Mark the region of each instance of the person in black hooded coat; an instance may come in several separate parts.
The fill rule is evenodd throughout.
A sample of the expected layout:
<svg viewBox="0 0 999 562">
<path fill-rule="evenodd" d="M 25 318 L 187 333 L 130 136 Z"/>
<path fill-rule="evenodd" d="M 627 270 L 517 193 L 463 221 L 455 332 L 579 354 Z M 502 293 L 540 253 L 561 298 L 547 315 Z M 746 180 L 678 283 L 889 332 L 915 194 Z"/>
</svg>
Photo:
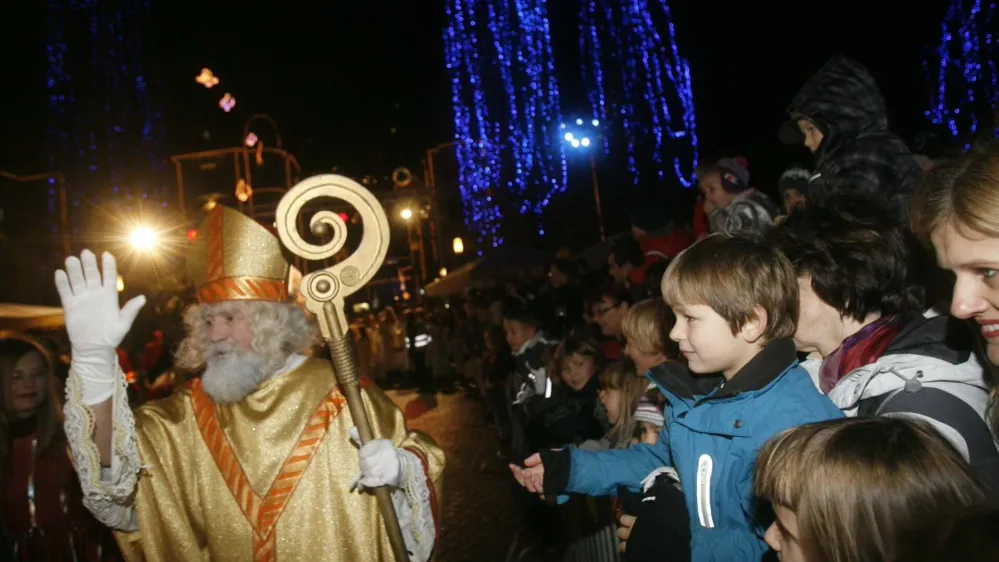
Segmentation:
<svg viewBox="0 0 999 562">
<path fill-rule="evenodd" d="M 779 131 L 780 140 L 788 144 L 805 144 L 815 155 L 815 167 L 808 189 L 808 205 L 829 206 L 838 198 L 860 196 L 887 207 L 900 222 L 906 221 L 908 205 L 922 170 L 903 141 L 888 129 L 885 101 L 874 79 L 860 63 L 844 56 L 835 56 L 807 81 L 795 97 L 788 110 L 791 118 Z"/>
</svg>

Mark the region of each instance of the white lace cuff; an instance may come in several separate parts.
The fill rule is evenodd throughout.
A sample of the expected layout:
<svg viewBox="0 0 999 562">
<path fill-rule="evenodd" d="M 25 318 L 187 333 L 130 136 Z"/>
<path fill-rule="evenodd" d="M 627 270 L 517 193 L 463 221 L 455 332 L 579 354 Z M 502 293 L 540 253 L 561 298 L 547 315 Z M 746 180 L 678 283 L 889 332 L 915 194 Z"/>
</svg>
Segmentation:
<svg viewBox="0 0 999 562">
<path fill-rule="evenodd" d="M 422 461 L 413 453 L 404 449 L 398 449 L 399 457 L 402 465 L 403 483 L 401 488 L 393 490 L 392 497 L 411 562 L 425 562 L 430 559 L 436 540 L 436 525 L 432 509 L 432 491 L 428 485 Z"/>
<path fill-rule="evenodd" d="M 133 503 L 140 469 L 140 460 L 135 433 L 135 421 L 129 406 L 125 377 L 119 365 L 115 364 L 111 368 L 116 369 L 116 379 L 112 403 L 111 467 L 102 469 L 99 450 L 93 438 L 95 420 L 91 409 L 82 403 L 81 381 L 72 364 L 67 382 L 64 426 L 73 461 L 80 480 L 83 496 L 83 503 L 97 520 L 113 529 L 129 532 L 139 530 Z"/>
</svg>

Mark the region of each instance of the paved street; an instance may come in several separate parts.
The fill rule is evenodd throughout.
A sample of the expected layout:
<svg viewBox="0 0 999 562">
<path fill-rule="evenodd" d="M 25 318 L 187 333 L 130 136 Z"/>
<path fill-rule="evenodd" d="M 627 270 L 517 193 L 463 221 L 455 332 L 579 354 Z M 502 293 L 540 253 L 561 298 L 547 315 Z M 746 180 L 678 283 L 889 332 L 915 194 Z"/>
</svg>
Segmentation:
<svg viewBox="0 0 999 562">
<path fill-rule="evenodd" d="M 508 474 L 494 471 L 485 473 L 480 467 L 496 452 L 496 440 L 494 431 L 484 423 L 478 406 L 462 394 L 422 396 L 413 391 L 388 391 L 389 395 L 405 413 L 410 427 L 429 434 L 444 451 L 447 461 L 444 477 L 444 492 L 442 506 L 442 527 L 438 558 L 440 562 L 502 561 L 516 532 L 520 529 L 520 519 L 512 498 Z M 491 462 L 491 466 L 500 467 L 499 463 Z"/>
</svg>

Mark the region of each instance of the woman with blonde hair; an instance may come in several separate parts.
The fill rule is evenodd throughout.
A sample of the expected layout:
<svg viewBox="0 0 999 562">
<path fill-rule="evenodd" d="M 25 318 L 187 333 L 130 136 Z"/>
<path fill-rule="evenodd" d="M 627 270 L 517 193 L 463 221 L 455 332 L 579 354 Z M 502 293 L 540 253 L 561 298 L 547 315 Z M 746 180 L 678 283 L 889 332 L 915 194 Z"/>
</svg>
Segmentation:
<svg viewBox="0 0 999 562">
<path fill-rule="evenodd" d="M 891 560 L 911 532 L 944 515 L 949 511 L 984 504 L 986 495 L 962 458 L 934 429 L 922 422 L 890 417 L 870 417 L 834 420 L 797 427 L 776 436 L 765 445 L 758 456 L 755 475 L 756 494 L 773 504 L 776 520 L 766 531 L 765 540 L 777 553 L 782 562 L 865 562 Z"/>
<path fill-rule="evenodd" d="M 933 245 L 939 266 L 956 274 L 950 310 L 954 317 L 974 320 L 985 343 L 985 351 L 992 365 L 999 364 L 999 278 L 996 274 L 999 270 L 999 142 L 993 141 L 946 165 L 935 168 L 917 193 L 910 215 L 912 229 L 923 240 Z M 993 390 L 991 421 L 993 432 L 999 431 L 999 412 L 995 407 L 995 390 Z M 991 374 L 995 385 L 995 371 Z"/>
</svg>

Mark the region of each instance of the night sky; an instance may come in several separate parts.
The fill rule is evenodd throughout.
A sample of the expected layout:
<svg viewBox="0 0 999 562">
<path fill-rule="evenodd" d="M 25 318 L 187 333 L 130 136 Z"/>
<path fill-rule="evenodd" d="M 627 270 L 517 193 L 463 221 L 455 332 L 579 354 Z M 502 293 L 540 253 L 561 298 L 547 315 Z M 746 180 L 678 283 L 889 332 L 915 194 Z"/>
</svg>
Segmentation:
<svg viewBox="0 0 999 562">
<path fill-rule="evenodd" d="M 152 63 L 147 71 L 159 83 L 158 97 L 165 110 L 169 154 L 233 146 L 240 142 L 243 120 L 253 112 L 266 112 L 278 121 L 286 148 L 296 155 L 306 174 L 329 171 L 335 166 L 349 175 L 386 174 L 401 164 L 418 172 L 425 149 L 452 138 L 452 121 L 449 85 L 443 62 L 441 32 L 445 19 L 442 0 L 396 1 L 287 2 L 259 4 L 162 0 L 152 2 L 153 30 L 145 39 Z M 672 3 L 681 52 L 691 63 L 702 153 L 717 155 L 739 153 L 748 156 L 758 186 L 770 192 L 777 173 L 790 161 L 810 162 L 805 149 L 781 146 L 775 137 L 787 105 L 801 83 L 833 53 L 846 53 L 864 62 L 879 81 L 887 99 L 893 127 L 907 139 L 925 126 L 926 87 L 920 65 L 926 50 L 937 44 L 946 1 L 928 1 L 915 10 L 911 2 L 850 0 L 820 3 L 701 0 Z M 45 169 L 44 2 L 20 2 L 4 6 L 5 31 L 0 36 L 3 70 L 0 106 L 0 169 L 25 174 Z M 579 65 L 575 31 L 578 2 L 550 1 L 556 60 L 563 84 L 563 114 L 576 114 L 570 85 Z M 588 174 L 571 173 L 569 191 L 549 209 L 549 230 L 579 233 L 581 228 L 558 228 L 559 215 L 575 205 L 592 205 Z M 628 187 L 609 169 L 601 186 L 610 202 L 609 233 L 627 225 Z M 193 78 L 203 66 L 211 68 L 238 100 L 232 114 L 221 113 L 216 104 L 221 91 L 198 87 Z M 569 241 L 557 234 L 548 244 L 555 247 Z M 572 237 L 577 248 L 590 240 L 584 235 Z"/>
</svg>

